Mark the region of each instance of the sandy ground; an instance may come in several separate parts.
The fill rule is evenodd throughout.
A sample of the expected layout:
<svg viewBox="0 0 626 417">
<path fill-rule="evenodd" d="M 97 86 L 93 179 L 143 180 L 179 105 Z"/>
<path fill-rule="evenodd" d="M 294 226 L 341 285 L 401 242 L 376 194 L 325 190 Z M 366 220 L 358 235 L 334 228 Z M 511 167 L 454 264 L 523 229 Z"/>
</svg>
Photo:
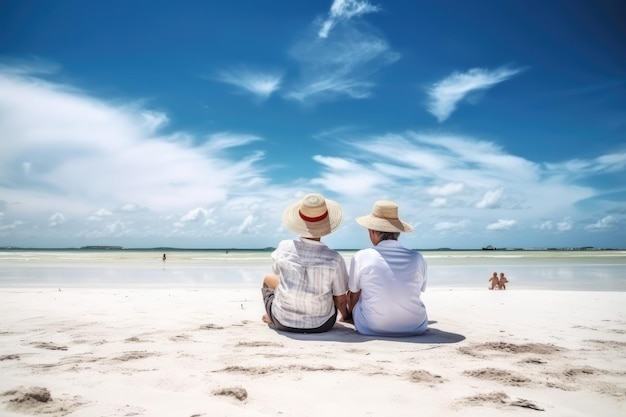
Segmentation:
<svg viewBox="0 0 626 417">
<path fill-rule="evenodd" d="M 626 416 L 626 292 L 587 292 L 454 289 L 431 289 L 423 295 L 430 317 L 430 330 L 423 336 L 397 339 L 365 337 L 356 333 L 351 325 L 338 323 L 331 332 L 319 335 L 298 335 L 276 332 L 260 321 L 263 311 L 259 289 L 248 286 L 229 288 L 219 286 L 197 289 L 136 288 L 132 289 L 0 289 L 0 415 L 5 416 L 207 416 L 325 416 L 349 413 L 354 416 L 590 416 Z"/>
</svg>

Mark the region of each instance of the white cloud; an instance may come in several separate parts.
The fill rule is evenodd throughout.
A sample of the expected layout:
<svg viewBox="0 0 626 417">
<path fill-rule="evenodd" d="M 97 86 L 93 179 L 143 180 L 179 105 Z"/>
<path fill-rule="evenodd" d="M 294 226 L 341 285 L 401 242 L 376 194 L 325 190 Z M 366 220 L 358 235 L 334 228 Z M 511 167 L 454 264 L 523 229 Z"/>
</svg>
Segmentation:
<svg viewBox="0 0 626 417">
<path fill-rule="evenodd" d="M 436 83 L 428 90 L 429 99 L 428 110 L 431 113 L 441 122 L 445 120 L 455 111 L 457 104 L 472 92 L 487 89 L 516 75 L 522 70 L 502 67 L 491 71 L 486 69 L 477 68 L 471 69 L 465 73 L 456 72 Z"/>
<path fill-rule="evenodd" d="M 88 217 L 89 222 L 90 221 L 101 221 L 108 217 L 112 216 L 113 213 L 105 209 L 99 209 L 92 215 Z"/>
<path fill-rule="evenodd" d="M 135 204 L 129 203 L 128 204 L 124 204 L 120 209 L 120 211 L 130 213 L 137 212 L 145 210 Z"/>
<path fill-rule="evenodd" d="M 557 223 L 556 226 L 557 226 L 557 230 L 562 231 L 568 231 L 572 229 L 572 219 L 569 217 L 565 217 L 562 221 Z"/>
<path fill-rule="evenodd" d="M 51 227 L 55 227 L 59 225 L 61 225 L 66 222 L 65 216 L 61 213 L 55 213 L 49 217 L 49 226 Z"/>
<path fill-rule="evenodd" d="M 88 218 L 89 221 L 96 221 L 94 222 L 102 221 L 106 218 L 112 216 L 113 213 L 105 209 L 100 209 L 90 216 Z"/>
<path fill-rule="evenodd" d="M 483 209 L 484 208 L 496 208 L 500 206 L 500 202 L 502 198 L 503 194 L 503 189 L 498 189 L 496 190 L 491 190 L 486 192 L 483 196 L 481 200 L 476 203 L 475 207 Z"/>
<path fill-rule="evenodd" d="M 179 131 L 166 135 L 159 130 L 168 123 L 168 115 L 116 100 L 112 103 L 65 85 L 0 70 L 0 138 L 2 145 L 0 156 L 0 192 L 5 222 L 0 234 L 2 240 L 15 244 L 16 240 L 38 235 L 43 226 L 54 226 L 46 235 L 47 240 L 27 243 L 35 245 L 56 245 L 59 239 L 84 238 L 112 238 L 123 235 L 133 239 L 143 239 L 143 245 L 153 245 L 148 236 L 167 236 L 192 238 L 223 234 L 234 224 L 239 223 L 250 213 L 243 211 L 226 211 L 225 204 L 234 195 L 258 195 L 265 206 L 280 209 L 285 201 L 276 197 L 292 186 L 272 186 L 265 174 L 264 153 L 254 148 L 263 140 L 258 136 L 227 132 L 215 133 L 202 137 Z M 193 209 L 198 207 L 214 210 L 210 216 L 201 220 L 204 226 L 220 220 L 220 227 L 172 228 L 172 222 L 163 219 L 192 219 Z M 268 215 L 262 213 L 259 224 L 265 224 Z M 118 207 L 113 210 L 102 211 L 102 207 Z M 132 215 L 134 224 L 127 221 Z"/>
<path fill-rule="evenodd" d="M 325 157 L 317 155 L 313 158 L 324 167 L 321 176 L 312 180 L 310 184 L 327 189 L 341 195 L 350 196 L 367 195 L 373 190 L 389 182 L 387 177 L 374 170 L 370 167 L 345 159 L 333 157 Z"/>
<path fill-rule="evenodd" d="M 328 15 L 327 19 L 322 22 L 318 35 L 319 38 L 327 38 L 331 30 L 339 21 L 346 20 L 365 14 L 379 11 L 378 7 L 366 1 L 352 0 L 334 0 Z"/>
<path fill-rule="evenodd" d="M 118 220 L 106 226 L 105 229 L 106 235 L 115 236 L 123 236 L 127 234 L 128 230 L 127 225 L 123 222 Z"/>
<path fill-rule="evenodd" d="M 259 218 L 253 214 L 249 214 L 243 221 L 237 229 L 237 234 L 257 234 L 261 232 L 263 224 L 258 224 Z"/>
<path fill-rule="evenodd" d="M 591 186 L 581 186 L 571 179 L 545 169 L 543 165 L 508 153 L 494 143 L 456 135 L 405 132 L 400 134 L 343 138 L 342 145 L 350 147 L 345 151 L 349 158 L 319 156 L 314 159 L 323 165 L 322 175 L 312 182 L 334 190 L 347 201 L 347 210 L 360 214 L 377 199 L 386 198 L 397 201 L 407 208 L 406 215 L 411 223 L 420 222 L 420 234 L 407 235 L 406 239 L 416 239 L 418 247 L 425 247 L 424 242 L 434 241 L 441 235 L 435 232 L 447 230 L 446 234 L 463 234 L 463 239 L 477 239 L 485 233 L 485 227 L 489 224 L 488 230 L 504 230 L 514 228 L 526 231 L 539 228 L 561 232 L 571 230 L 573 217 L 581 214 L 580 202 L 592 199 L 597 193 Z M 468 219 L 468 224 L 455 221 L 441 221 L 441 210 L 445 206 L 446 215 Z M 550 219 L 560 215 L 562 220 L 544 221 L 543 226 L 535 226 L 538 218 Z M 494 212 L 504 221 L 493 221 Z M 527 246 L 535 246 L 538 242 L 527 240 Z M 517 238 L 523 240 L 532 233 Z M 560 243 L 566 247 L 570 240 Z"/>
<path fill-rule="evenodd" d="M 219 72 L 216 78 L 222 82 L 233 85 L 261 99 L 266 99 L 272 95 L 275 91 L 279 90 L 282 80 L 282 75 L 278 74 L 263 73 L 256 71 L 241 69 L 235 70 L 226 70 Z"/>
<path fill-rule="evenodd" d="M 562 221 L 556 222 L 556 223 L 550 220 L 548 220 L 540 224 L 538 227 L 539 230 L 551 230 L 555 229 L 560 232 L 568 231 L 572 229 L 573 223 L 571 217 L 565 217 Z"/>
<path fill-rule="evenodd" d="M 161 112 L 145 110 L 139 112 L 140 117 L 144 118 L 144 124 L 147 128 L 149 132 L 155 132 L 169 123 L 169 119 L 167 115 Z"/>
<path fill-rule="evenodd" d="M 571 176 L 580 177 L 596 174 L 609 173 L 621 171 L 626 167 L 626 152 L 617 153 L 602 155 L 595 158 L 585 160 L 579 159 L 575 159 L 557 163 L 549 163 L 545 164 L 546 169 L 555 174 L 559 174 Z"/>
<path fill-rule="evenodd" d="M 453 231 L 465 229 L 468 223 L 468 219 L 463 219 L 456 222 L 439 222 L 434 225 L 434 230 L 439 231 Z"/>
<path fill-rule="evenodd" d="M 181 217 L 180 221 L 183 222 L 197 222 L 197 221 L 206 219 L 209 215 L 209 211 L 206 209 L 202 207 L 198 207 L 188 211 L 186 214 Z"/>
<path fill-rule="evenodd" d="M 614 227 L 616 220 L 613 216 L 610 215 L 603 218 L 597 222 L 593 224 L 586 226 L 585 230 L 592 232 L 600 232 L 605 231 Z"/>
<path fill-rule="evenodd" d="M 312 155 L 313 167 L 301 167 L 288 160 L 279 168 L 282 176 L 274 182 L 267 173 L 277 167 L 265 161 L 263 149 L 268 143 L 260 136 L 235 132 L 212 132 L 199 136 L 181 131 L 165 134 L 161 128 L 169 123 L 167 115 L 137 106 L 109 102 L 66 86 L 0 71 L 0 135 L 2 147 L 0 154 L 0 221 L 0 244 L 57 245 L 69 238 L 110 240 L 120 236 L 119 244 L 147 247 L 177 245 L 192 247 L 266 247 L 291 234 L 280 226 L 283 207 L 308 192 L 319 192 L 343 204 L 345 217 L 343 226 L 329 240 L 343 248 L 370 244 L 353 219 L 370 211 L 373 201 L 384 198 L 399 202 L 402 220 L 420 225 L 420 232 L 402 236 L 409 247 L 447 247 L 451 238 L 463 235 L 462 248 L 485 244 L 485 224 L 490 231 L 515 227 L 519 246 L 537 246 L 525 232 L 539 227 L 536 219 L 544 219 L 543 229 L 569 233 L 542 233 L 542 237 L 561 238 L 561 246 L 568 246 L 576 237 L 572 219 L 587 217 L 588 207 L 597 208 L 601 192 L 593 187 L 592 176 L 624 171 L 621 153 L 615 153 L 549 165 L 512 154 L 494 142 L 455 134 L 414 132 L 392 132 L 374 136 L 342 132 L 324 138 L 324 154 Z M 611 230 L 614 235 L 626 216 L 620 201 L 602 200 L 602 211 L 613 215 L 587 227 L 587 231 Z M 605 195 L 622 189 L 603 184 Z M 451 221 L 441 221 L 442 207 Z M 581 247 L 589 233 L 577 237 Z M 26 176 L 23 163 L 29 163 Z"/>
<path fill-rule="evenodd" d="M 12 223 L 7 225 L 0 225 L 0 231 L 11 231 L 19 227 L 24 224 L 23 223 L 22 221 L 17 220 Z"/>
<path fill-rule="evenodd" d="M 300 81 L 285 94 L 286 98 L 296 100 L 301 102 L 331 100 L 340 97 L 346 97 L 354 99 L 363 99 L 370 96 L 375 85 L 373 77 L 381 68 L 399 60 L 400 54 L 392 52 L 387 42 L 376 34 L 367 32 L 346 23 L 336 29 L 333 37 L 322 41 L 318 39 L 306 39 L 298 43 L 291 51 L 291 55 L 298 62 L 300 69 Z"/>
<path fill-rule="evenodd" d="M 442 196 L 446 197 L 454 195 L 459 193 L 463 191 L 464 187 L 463 183 L 457 182 L 459 183 L 448 183 L 441 186 L 432 186 L 427 188 L 426 191 L 429 195 L 438 196 Z"/>
<path fill-rule="evenodd" d="M 262 140 L 260 137 L 254 135 L 244 134 L 239 134 L 228 132 L 222 132 L 209 135 L 208 140 L 199 148 L 208 154 L 213 154 L 233 148 L 244 146 Z"/>
<path fill-rule="evenodd" d="M 131 106 L 115 106 L 64 86 L 30 78 L 0 73 L 0 105 L 5 110 L 0 115 L 0 137 L 11 137 L 16 140 L 4 142 L 0 158 L 0 177 L 5 188 L 0 187 L 4 197 L 36 207 L 37 201 L 45 200 L 48 206 L 71 206 L 62 212 L 84 211 L 83 201 L 88 201 L 99 206 L 154 207 L 183 209 L 224 199 L 230 187 L 240 187 L 243 191 L 262 176 L 263 170 L 258 163 L 264 155 L 256 151 L 248 151 L 248 157 L 230 158 L 226 152 L 230 147 L 245 146 L 258 141 L 257 137 L 224 133 L 209 137 L 203 145 L 201 139 L 195 139 L 195 145 L 170 139 L 180 136 L 155 136 L 152 130 L 166 119 L 153 112 Z M 11 168 L 22 162 L 24 155 L 28 155 L 29 177 L 27 182 Z"/>
<path fill-rule="evenodd" d="M 486 229 L 489 230 L 501 231 L 504 230 L 509 230 L 518 223 L 517 222 L 516 220 L 506 219 L 501 219 L 496 222 L 488 225 L 487 225 Z"/>
<path fill-rule="evenodd" d="M 430 207 L 435 208 L 441 208 L 446 206 L 447 204 L 447 198 L 443 197 L 437 197 L 431 202 Z"/>
<path fill-rule="evenodd" d="M 553 222 L 550 220 L 548 220 L 542 223 L 538 226 L 539 230 L 552 230 L 553 226 Z"/>
</svg>

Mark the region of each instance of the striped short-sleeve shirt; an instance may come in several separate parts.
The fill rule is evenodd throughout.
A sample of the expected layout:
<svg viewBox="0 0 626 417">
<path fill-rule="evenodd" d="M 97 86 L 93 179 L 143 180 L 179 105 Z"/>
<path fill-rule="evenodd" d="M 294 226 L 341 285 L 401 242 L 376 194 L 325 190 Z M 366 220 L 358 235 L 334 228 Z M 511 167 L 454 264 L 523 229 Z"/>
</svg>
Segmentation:
<svg viewBox="0 0 626 417">
<path fill-rule="evenodd" d="M 326 322 L 335 312 L 333 297 L 345 294 L 348 288 L 348 275 L 346 265 L 342 256 L 322 243 L 317 241 L 302 238 L 298 240 L 282 240 L 272 254 L 273 272 L 280 276 L 280 282 L 275 291 L 272 314 L 283 325 L 294 328 L 305 329 L 317 328 Z"/>
</svg>

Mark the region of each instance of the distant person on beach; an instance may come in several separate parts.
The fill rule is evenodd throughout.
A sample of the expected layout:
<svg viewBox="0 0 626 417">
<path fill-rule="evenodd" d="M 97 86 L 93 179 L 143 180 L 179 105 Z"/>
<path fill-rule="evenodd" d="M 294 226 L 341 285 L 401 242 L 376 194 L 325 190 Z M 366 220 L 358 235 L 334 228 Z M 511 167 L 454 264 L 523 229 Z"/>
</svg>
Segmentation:
<svg viewBox="0 0 626 417">
<path fill-rule="evenodd" d="M 166 254 L 164 253 L 162 257 L 163 262 L 166 262 Z"/>
<path fill-rule="evenodd" d="M 426 287 L 427 277 L 427 265 L 423 257 L 419 252 L 405 248 L 397 241 L 401 232 L 412 232 L 412 227 L 398 218 L 398 205 L 390 201 L 381 200 L 374 203 L 371 214 L 356 218 L 357 223 L 368 229 L 369 238 L 374 247 L 358 251 L 351 260 L 348 299 L 348 310 L 352 315 L 354 325 L 359 333 L 367 335 L 394 336 L 407 336 L 423 334 L 427 329 L 428 321 L 426 309 L 420 298 Z"/>
<path fill-rule="evenodd" d="M 489 290 L 500 289 L 499 284 L 500 286 L 499 281 L 498 274 L 497 272 L 493 272 L 493 274 L 488 281 L 491 283 Z"/>
<path fill-rule="evenodd" d="M 339 204 L 318 194 L 308 194 L 301 200 L 291 204 L 283 211 L 283 225 L 300 237 L 296 240 L 282 240 L 271 255 L 273 273 L 264 276 L 262 292 L 266 313 L 263 317 L 264 322 L 270 324 L 277 330 L 300 333 L 318 333 L 330 330 L 334 325 L 340 312 L 343 321 L 348 317 L 347 306 L 348 273 L 344 259 L 339 253 L 329 248 L 321 241 L 321 237 L 328 235 L 337 229 L 343 220 L 343 211 Z"/>
<path fill-rule="evenodd" d="M 498 281 L 498 288 L 502 290 L 505 290 L 506 288 L 506 283 L 510 282 L 509 281 L 505 276 L 503 272 L 501 272 L 500 275 L 500 277 Z"/>
</svg>

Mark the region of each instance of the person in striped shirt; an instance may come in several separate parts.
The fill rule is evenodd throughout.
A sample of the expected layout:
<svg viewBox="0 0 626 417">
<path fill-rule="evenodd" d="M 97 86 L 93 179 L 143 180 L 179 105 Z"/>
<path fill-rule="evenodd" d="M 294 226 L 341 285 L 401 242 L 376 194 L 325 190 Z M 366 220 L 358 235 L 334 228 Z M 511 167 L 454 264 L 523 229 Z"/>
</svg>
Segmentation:
<svg viewBox="0 0 626 417">
<path fill-rule="evenodd" d="M 321 238 L 335 231 L 340 225 L 343 219 L 343 211 L 339 204 L 318 194 L 308 194 L 301 200 L 289 205 L 283 213 L 283 225 L 297 235 L 298 239 L 281 241 L 271 255 L 273 272 L 264 277 L 262 291 L 266 312 L 262 320 L 277 330 L 301 333 L 317 333 L 330 331 L 341 313 L 341 320 L 349 320 L 347 308 L 348 273 L 344 259 L 341 255 L 321 242 Z"/>
</svg>

